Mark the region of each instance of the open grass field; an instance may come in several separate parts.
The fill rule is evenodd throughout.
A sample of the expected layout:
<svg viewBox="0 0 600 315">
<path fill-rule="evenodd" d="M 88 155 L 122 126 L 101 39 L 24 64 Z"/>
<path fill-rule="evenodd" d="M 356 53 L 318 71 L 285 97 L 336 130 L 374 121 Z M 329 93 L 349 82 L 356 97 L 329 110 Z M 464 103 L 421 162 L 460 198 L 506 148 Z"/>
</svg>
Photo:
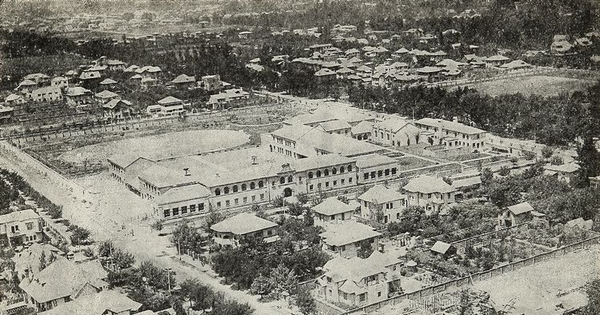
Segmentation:
<svg viewBox="0 0 600 315">
<path fill-rule="evenodd" d="M 528 76 L 524 77 L 520 77 L 468 85 L 482 93 L 492 96 L 496 96 L 504 94 L 513 94 L 520 93 L 526 96 L 535 94 L 545 96 L 555 96 L 567 92 L 580 91 L 595 83 L 595 81 L 570 78 L 549 76 Z"/>
<path fill-rule="evenodd" d="M 229 148 L 245 144 L 249 141 L 249 135 L 242 131 L 220 130 L 190 130 L 136 138 L 132 138 L 95 144 L 77 148 L 73 150 L 63 153 L 59 158 L 65 162 L 79 164 L 85 161 L 92 162 L 103 162 L 109 157 L 116 154 L 129 154 L 159 158 L 164 158 L 197 154 L 214 150 Z"/>
</svg>

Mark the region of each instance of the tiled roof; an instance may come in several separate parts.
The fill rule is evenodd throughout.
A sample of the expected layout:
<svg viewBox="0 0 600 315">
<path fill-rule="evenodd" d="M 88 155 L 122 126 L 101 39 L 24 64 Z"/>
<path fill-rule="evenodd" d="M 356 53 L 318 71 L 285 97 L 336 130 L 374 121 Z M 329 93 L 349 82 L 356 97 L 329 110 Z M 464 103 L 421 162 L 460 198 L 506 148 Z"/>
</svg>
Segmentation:
<svg viewBox="0 0 600 315">
<path fill-rule="evenodd" d="M 448 184 L 442 179 L 424 175 L 419 176 L 419 177 L 411 179 L 408 184 L 403 187 L 404 190 L 411 192 L 426 193 L 424 194 L 433 193 L 448 193 L 456 191 L 452 186 Z"/>
<path fill-rule="evenodd" d="M 39 218 L 39 215 L 32 210 L 30 209 L 26 209 L 28 210 L 16 211 L 2 215 L 0 215 L 0 224 L 4 224 L 12 222 L 15 222 Z"/>
<path fill-rule="evenodd" d="M 334 120 L 332 121 L 324 122 L 319 125 L 326 131 L 333 131 L 343 129 L 349 129 L 352 127 L 351 126 L 348 122 L 340 120 Z"/>
<path fill-rule="evenodd" d="M 120 96 L 112 91 L 104 90 L 100 92 L 96 94 L 95 93 L 95 97 L 102 99 L 109 99 L 114 98 Z"/>
<path fill-rule="evenodd" d="M 418 124 L 445 129 L 456 132 L 466 134 L 476 134 L 485 133 L 485 131 L 477 128 L 465 125 L 461 123 L 450 121 L 438 119 L 428 118 L 423 118 L 415 122 Z"/>
<path fill-rule="evenodd" d="M 178 76 L 171 82 L 175 84 L 187 83 L 191 83 L 195 82 L 195 78 L 193 76 L 189 76 L 185 74 L 182 74 Z"/>
<path fill-rule="evenodd" d="M 183 101 L 179 99 L 171 96 L 168 96 L 158 101 L 157 103 L 161 105 L 165 105 L 177 103 L 181 103 Z"/>
<path fill-rule="evenodd" d="M 381 204 L 402 199 L 406 199 L 406 196 L 397 191 L 385 187 L 381 185 L 376 185 L 358 197 L 358 199 L 379 204 Z"/>
<path fill-rule="evenodd" d="M 371 227 L 362 223 L 352 222 L 348 222 L 329 226 L 328 226 L 326 231 L 320 234 L 321 237 L 326 244 L 336 246 L 341 246 L 381 236 L 381 233 L 377 232 Z"/>
<path fill-rule="evenodd" d="M 67 303 L 60 304 L 54 308 L 44 312 L 44 315 L 61 315 L 65 314 L 78 315 L 93 315 L 116 314 L 128 314 L 137 311 L 142 305 L 142 304 L 132 300 L 124 294 L 111 290 L 106 290 L 95 294 L 86 295 Z"/>
<path fill-rule="evenodd" d="M 234 216 L 226 219 L 211 226 L 211 230 L 222 233 L 232 233 L 236 235 L 243 235 L 271 228 L 278 226 L 276 223 L 258 217 L 252 214 L 245 213 L 241 213 Z"/>
<path fill-rule="evenodd" d="M 163 194 L 159 196 L 154 200 L 157 205 L 169 204 L 194 199 L 207 197 L 211 195 L 211 192 L 205 187 L 199 184 L 193 184 L 180 187 L 171 188 Z"/>
<path fill-rule="evenodd" d="M 132 103 L 126 100 L 117 99 L 113 99 L 103 105 L 103 108 L 114 109 L 117 105 L 122 104 L 126 106 L 131 106 L 132 104 Z"/>
<path fill-rule="evenodd" d="M 374 153 L 376 154 L 370 154 L 361 156 L 356 158 L 356 164 L 359 169 L 369 168 L 369 167 L 385 165 L 392 164 L 396 164 L 398 161 L 390 157 Z"/>
<path fill-rule="evenodd" d="M 327 215 L 334 215 L 343 213 L 352 212 L 354 209 L 350 206 L 342 201 L 338 200 L 336 196 L 333 197 L 329 197 L 319 204 L 311 208 L 316 213 Z"/>
<path fill-rule="evenodd" d="M 507 207 L 509 211 L 513 213 L 515 215 L 517 215 L 529 212 L 534 210 L 534 209 L 528 202 L 524 202 L 522 203 Z"/>
<path fill-rule="evenodd" d="M 373 123 L 368 121 L 361 121 L 360 123 L 355 126 L 354 125 L 351 129 L 351 133 L 354 134 L 372 133 L 373 127 Z"/>
</svg>

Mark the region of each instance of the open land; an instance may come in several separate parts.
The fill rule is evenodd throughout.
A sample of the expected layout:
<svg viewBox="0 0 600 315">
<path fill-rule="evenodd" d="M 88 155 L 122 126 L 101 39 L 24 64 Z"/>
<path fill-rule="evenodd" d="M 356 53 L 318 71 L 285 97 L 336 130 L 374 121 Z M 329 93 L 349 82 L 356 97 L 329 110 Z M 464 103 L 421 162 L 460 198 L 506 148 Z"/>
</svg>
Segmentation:
<svg viewBox="0 0 600 315">
<path fill-rule="evenodd" d="M 570 78 L 551 76 L 526 76 L 524 77 L 519 77 L 474 84 L 469 86 L 483 93 L 493 96 L 498 96 L 504 94 L 513 94 L 520 93 L 526 96 L 534 95 L 535 94 L 545 96 L 555 96 L 561 93 L 577 91 L 583 91 L 595 81 Z"/>
</svg>

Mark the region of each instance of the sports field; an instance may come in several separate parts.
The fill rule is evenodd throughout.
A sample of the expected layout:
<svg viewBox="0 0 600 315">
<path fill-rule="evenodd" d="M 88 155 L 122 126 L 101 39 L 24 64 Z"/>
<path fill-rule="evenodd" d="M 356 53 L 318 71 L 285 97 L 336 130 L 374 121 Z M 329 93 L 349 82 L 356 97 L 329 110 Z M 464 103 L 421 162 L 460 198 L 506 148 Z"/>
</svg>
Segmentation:
<svg viewBox="0 0 600 315">
<path fill-rule="evenodd" d="M 468 86 L 491 96 L 496 96 L 504 94 L 513 94 L 520 93 L 526 96 L 537 94 L 543 96 L 555 96 L 565 92 L 582 91 L 595 82 L 588 80 L 549 76 L 527 76 L 525 77 L 520 77 L 493 81 L 474 84 Z"/>
<path fill-rule="evenodd" d="M 249 141 L 249 135 L 242 131 L 222 130 L 191 130 L 157 135 L 126 139 L 102 143 L 80 147 L 64 153 L 58 158 L 69 163 L 98 162 L 104 162 L 109 157 L 116 154 L 127 154 L 159 158 L 177 157 L 177 156 L 198 154 L 215 150 L 229 148 L 243 145 Z"/>
</svg>

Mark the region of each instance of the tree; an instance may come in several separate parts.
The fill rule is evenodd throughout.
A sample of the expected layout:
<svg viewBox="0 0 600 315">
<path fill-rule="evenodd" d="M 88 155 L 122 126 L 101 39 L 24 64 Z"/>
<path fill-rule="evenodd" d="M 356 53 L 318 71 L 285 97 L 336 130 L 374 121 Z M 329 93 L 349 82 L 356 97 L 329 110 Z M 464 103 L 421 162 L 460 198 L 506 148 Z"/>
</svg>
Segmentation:
<svg viewBox="0 0 600 315">
<path fill-rule="evenodd" d="M 71 236 L 71 243 L 74 245 L 85 245 L 90 243 L 91 241 L 89 238 L 91 233 L 90 232 L 90 231 L 84 228 L 74 225 L 68 226 L 71 230 L 72 235 Z"/>
<path fill-rule="evenodd" d="M 563 158 L 562 158 L 559 156 L 553 156 L 550 161 L 551 164 L 554 165 L 563 165 L 564 163 Z"/>
<path fill-rule="evenodd" d="M 135 263 L 135 259 L 133 255 L 127 252 L 123 251 L 119 249 L 113 252 L 113 261 L 116 266 L 120 269 L 124 269 L 129 268 Z"/>
<path fill-rule="evenodd" d="M 359 248 L 357 251 L 357 256 L 364 259 L 368 258 L 373 252 L 374 251 L 369 241 L 362 241 Z"/>
<path fill-rule="evenodd" d="M 552 148 L 548 146 L 546 146 L 541 150 L 542 156 L 545 159 L 549 159 L 553 154 L 554 153 Z"/>
<path fill-rule="evenodd" d="M 204 221 L 203 228 L 206 232 L 211 232 L 210 227 L 215 224 L 224 220 L 225 216 L 221 213 L 212 209 L 211 210 L 208 216 L 207 215 Z"/>
<path fill-rule="evenodd" d="M 262 298 L 268 295 L 273 291 L 274 285 L 271 278 L 261 275 L 255 279 L 252 284 L 250 288 L 250 293 L 260 295 L 261 297 Z"/>
<path fill-rule="evenodd" d="M 295 272 L 284 265 L 280 263 L 276 268 L 272 270 L 269 276 L 270 281 L 273 285 L 271 295 L 276 299 L 280 299 L 283 292 L 287 292 L 289 294 L 295 293 L 298 281 Z"/>
<path fill-rule="evenodd" d="M 580 168 L 578 174 L 577 187 L 585 187 L 589 186 L 589 177 L 594 177 L 600 175 L 600 154 L 596 148 L 592 137 L 586 137 L 583 144 L 577 151 L 578 155 L 577 158 Z"/>
<path fill-rule="evenodd" d="M 295 300 L 296 305 L 304 315 L 312 314 L 316 313 L 316 303 L 310 292 L 306 287 L 303 286 L 298 289 Z"/>
<path fill-rule="evenodd" d="M 42 251 L 41 255 L 40 256 L 40 260 L 39 271 L 41 271 L 47 267 L 48 265 L 48 260 L 47 262 L 45 251 Z"/>
<path fill-rule="evenodd" d="M 587 315 L 591 315 L 600 314 L 600 279 L 595 279 L 588 284 L 586 291 L 588 298 L 588 305 L 583 309 L 583 314 Z"/>
<path fill-rule="evenodd" d="M 499 171 L 498 174 L 501 176 L 508 176 L 510 173 L 510 169 L 506 166 L 502 166 Z"/>
</svg>

